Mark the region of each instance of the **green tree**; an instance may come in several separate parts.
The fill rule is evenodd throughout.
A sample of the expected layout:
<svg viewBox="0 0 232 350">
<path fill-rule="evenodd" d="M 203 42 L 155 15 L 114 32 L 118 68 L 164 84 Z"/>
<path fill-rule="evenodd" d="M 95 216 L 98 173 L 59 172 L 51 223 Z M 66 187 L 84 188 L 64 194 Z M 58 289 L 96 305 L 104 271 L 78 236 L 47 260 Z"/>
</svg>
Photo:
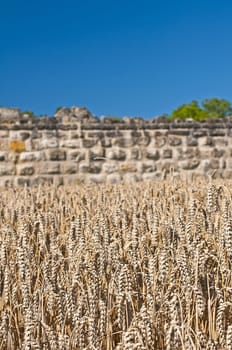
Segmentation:
<svg viewBox="0 0 232 350">
<path fill-rule="evenodd" d="M 231 114 L 232 114 L 232 107 L 230 102 L 225 99 L 213 98 L 207 99 L 209 98 L 202 100 L 202 105 L 204 109 L 208 114 L 209 112 L 210 117 L 214 118 L 225 117 Z"/>
<path fill-rule="evenodd" d="M 35 113 L 29 110 L 25 110 L 27 111 L 23 111 L 22 114 L 25 114 L 29 116 L 30 118 L 35 119 L 36 117 L 36 115 L 34 114 Z"/>
<path fill-rule="evenodd" d="M 191 118 L 194 120 L 201 120 L 209 118 L 210 116 L 208 112 L 200 107 L 197 101 L 194 100 L 188 104 L 184 104 L 179 107 L 173 111 L 170 117 L 173 119 L 182 119 Z"/>
</svg>

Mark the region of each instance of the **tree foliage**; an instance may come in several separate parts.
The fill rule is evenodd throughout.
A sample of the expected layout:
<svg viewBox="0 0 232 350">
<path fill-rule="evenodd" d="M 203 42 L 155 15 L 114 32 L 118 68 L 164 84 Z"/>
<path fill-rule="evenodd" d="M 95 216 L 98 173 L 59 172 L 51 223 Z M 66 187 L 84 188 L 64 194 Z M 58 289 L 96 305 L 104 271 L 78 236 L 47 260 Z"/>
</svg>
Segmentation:
<svg viewBox="0 0 232 350">
<path fill-rule="evenodd" d="M 210 118 L 222 118 L 232 114 L 232 107 L 230 102 L 225 99 L 212 98 L 210 99 L 204 99 L 200 104 L 194 100 L 187 104 L 184 104 L 174 110 L 170 116 L 173 119 L 183 119 L 190 118 L 194 120 L 202 120 Z"/>
</svg>

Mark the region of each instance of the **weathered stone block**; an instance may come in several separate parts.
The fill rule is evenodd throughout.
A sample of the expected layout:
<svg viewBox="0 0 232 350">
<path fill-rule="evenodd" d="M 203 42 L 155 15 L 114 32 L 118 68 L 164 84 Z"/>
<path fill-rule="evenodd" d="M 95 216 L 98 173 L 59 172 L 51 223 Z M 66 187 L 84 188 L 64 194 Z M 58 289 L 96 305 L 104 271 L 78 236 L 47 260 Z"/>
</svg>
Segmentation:
<svg viewBox="0 0 232 350">
<path fill-rule="evenodd" d="M 178 151 L 179 154 L 178 159 L 181 160 L 196 158 L 199 158 L 200 154 L 200 153 L 199 149 L 194 147 L 195 148 L 191 148 L 183 149 L 179 148 Z"/>
<path fill-rule="evenodd" d="M 54 176 L 40 176 L 42 175 L 33 177 L 30 179 L 31 185 L 36 186 L 46 184 L 53 184 L 54 178 Z"/>
<path fill-rule="evenodd" d="M 164 149 L 162 153 L 162 158 L 167 159 L 172 158 L 172 153 L 173 155 L 172 149 Z"/>
<path fill-rule="evenodd" d="M 95 160 L 97 161 L 101 160 L 100 161 L 105 160 L 103 159 L 105 156 L 105 152 L 104 148 L 92 148 L 89 152 L 89 159 L 95 161 Z"/>
<path fill-rule="evenodd" d="M 64 175 L 63 178 L 63 184 L 66 185 L 71 185 L 71 184 L 75 185 L 79 185 L 84 183 L 85 181 L 85 175 L 81 174 L 67 174 L 69 175 Z"/>
<path fill-rule="evenodd" d="M 76 174 L 78 171 L 78 166 L 76 162 L 70 162 L 66 161 L 68 162 L 63 162 L 63 164 L 61 166 L 61 172 L 65 174 Z"/>
<path fill-rule="evenodd" d="M 0 139 L 0 151 L 8 151 L 9 147 L 8 146 L 8 140 L 6 139 Z"/>
<path fill-rule="evenodd" d="M 0 138 L 5 138 L 9 137 L 9 130 L 0 130 Z"/>
<path fill-rule="evenodd" d="M 102 171 L 107 174 L 115 173 L 119 171 L 119 165 L 116 163 L 104 163 L 102 166 Z"/>
<path fill-rule="evenodd" d="M 156 167 L 155 162 L 141 162 L 137 163 L 137 169 L 139 173 L 148 173 L 156 171 Z"/>
<path fill-rule="evenodd" d="M 218 136 L 222 137 L 226 136 L 226 130 L 224 129 L 213 129 L 215 128 L 209 130 L 209 135 L 212 136 Z"/>
<path fill-rule="evenodd" d="M 199 138 L 200 137 L 207 136 L 208 132 L 207 130 L 203 129 L 200 129 L 192 131 L 192 136 L 195 137 Z"/>
<path fill-rule="evenodd" d="M 122 178 L 120 174 L 109 174 L 111 175 L 107 175 L 106 180 L 107 183 L 116 184 L 121 182 Z"/>
<path fill-rule="evenodd" d="M 15 177 L 14 180 L 14 185 L 17 186 L 30 186 L 31 183 L 30 178 L 29 178 L 25 176 L 21 177 L 21 176 L 19 177 Z"/>
<path fill-rule="evenodd" d="M 159 136 L 155 137 L 154 143 L 155 147 L 159 147 L 157 148 L 163 147 L 166 143 L 166 139 L 167 141 L 166 137 L 162 136 Z"/>
<path fill-rule="evenodd" d="M 139 174 L 135 174 L 127 173 L 123 175 L 123 179 L 121 180 L 125 183 L 131 184 L 129 183 L 131 183 L 140 181 L 142 177 L 143 176 Z"/>
<path fill-rule="evenodd" d="M 150 181 L 155 180 L 162 179 L 163 175 L 163 173 L 159 171 L 155 171 L 157 172 L 150 173 L 146 173 L 142 175 L 142 179 L 146 181 Z"/>
<path fill-rule="evenodd" d="M 225 154 L 225 150 L 224 149 L 220 149 L 214 148 L 211 153 L 211 157 L 215 158 L 219 158 L 223 156 Z"/>
<path fill-rule="evenodd" d="M 58 140 L 56 139 L 42 139 L 38 144 L 39 149 L 55 148 L 58 148 L 59 144 L 58 146 Z"/>
<path fill-rule="evenodd" d="M 0 161 L 6 161 L 7 159 L 7 152 L 0 152 Z"/>
<path fill-rule="evenodd" d="M 89 163 L 81 163 L 79 166 L 79 172 L 82 173 L 86 174 L 90 173 L 97 174 L 101 172 L 101 164 L 99 161 L 97 164 L 93 163 L 87 164 Z"/>
<path fill-rule="evenodd" d="M 47 162 L 40 163 L 38 167 L 38 173 L 41 174 L 59 174 L 60 172 L 60 163 L 58 162 L 49 162 L 45 161 Z"/>
<path fill-rule="evenodd" d="M 136 144 L 137 140 L 136 138 L 122 137 L 121 137 L 114 139 L 112 142 L 112 144 L 116 145 L 123 148 L 127 148 L 132 147 Z"/>
<path fill-rule="evenodd" d="M 43 152 L 39 151 L 35 151 L 33 152 L 22 152 L 19 156 L 19 160 L 22 162 L 34 162 L 39 161 L 44 159 L 44 155 Z"/>
<path fill-rule="evenodd" d="M 171 135 L 184 136 L 188 136 L 190 134 L 190 130 L 188 129 L 171 129 L 168 134 Z"/>
<path fill-rule="evenodd" d="M 7 163 L 7 162 L 5 163 L 0 163 L 0 176 L 16 175 L 15 174 L 16 172 L 15 165 L 11 163 Z"/>
<path fill-rule="evenodd" d="M 145 155 L 147 159 L 158 160 L 160 157 L 159 151 L 155 149 L 148 149 L 145 151 Z"/>
<path fill-rule="evenodd" d="M 14 178 L 12 177 L 9 178 L 8 176 L 1 176 L 0 179 L 0 188 L 4 188 L 11 187 L 13 186 L 13 182 Z"/>
<path fill-rule="evenodd" d="M 206 171 L 213 169 L 218 169 L 220 168 L 220 164 L 219 159 L 210 159 L 205 160 L 202 160 L 200 165 L 203 170 Z"/>
<path fill-rule="evenodd" d="M 112 142 L 110 138 L 107 138 L 105 137 L 101 139 L 100 142 L 102 147 L 111 147 L 112 146 Z"/>
<path fill-rule="evenodd" d="M 91 131 L 93 132 L 88 132 L 88 134 L 87 134 L 89 138 L 96 138 L 100 139 L 104 138 L 104 132 L 98 131 Z"/>
<path fill-rule="evenodd" d="M 189 160 L 184 160 L 179 162 L 179 165 L 182 169 L 187 170 L 191 170 L 195 169 L 199 166 L 200 162 L 200 161 L 196 159 L 193 159 Z"/>
<path fill-rule="evenodd" d="M 141 149 L 139 148 L 132 148 L 131 150 L 130 148 L 128 159 L 131 160 L 136 160 L 141 159 L 142 155 L 141 154 Z"/>
<path fill-rule="evenodd" d="M 198 139 L 190 136 L 188 138 L 187 136 L 186 142 L 187 146 L 198 146 Z"/>
<path fill-rule="evenodd" d="M 83 140 L 82 138 L 82 146 L 85 148 L 89 148 L 93 147 L 97 144 L 98 140 L 98 139 L 91 138 L 91 139 L 84 138 Z"/>
<path fill-rule="evenodd" d="M 84 160 L 85 158 L 86 152 L 83 150 L 74 150 L 76 151 L 72 150 L 74 151 L 67 151 L 67 160 L 74 160 L 78 162 Z"/>
<path fill-rule="evenodd" d="M 157 170 L 159 170 L 163 172 L 164 170 L 167 173 L 171 171 L 176 171 L 178 170 L 178 166 L 177 162 L 165 161 L 159 161 L 157 164 Z"/>
<path fill-rule="evenodd" d="M 81 140 L 77 139 L 79 140 L 74 139 L 72 140 L 67 139 L 69 140 L 60 140 L 60 147 L 65 148 L 71 148 L 75 149 L 76 148 L 80 148 L 81 146 Z"/>
<path fill-rule="evenodd" d="M 125 160 L 126 158 L 126 152 L 122 150 L 114 148 L 112 149 L 106 150 L 106 158 L 114 160 Z"/>
<path fill-rule="evenodd" d="M 17 167 L 17 173 L 18 175 L 27 176 L 33 175 L 35 173 L 35 169 L 33 164 L 18 164 Z"/>
<path fill-rule="evenodd" d="M 97 174 L 99 175 L 87 175 L 86 178 L 85 182 L 88 183 L 93 183 L 97 184 L 104 183 L 106 180 L 106 175 L 102 174 Z"/>
<path fill-rule="evenodd" d="M 171 146 L 178 146 L 182 144 L 182 140 L 181 138 L 169 136 L 167 140 L 168 144 Z"/>
<path fill-rule="evenodd" d="M 30 139 L 30 135 L 31 136 L 29 132 L 28 132 L 23 131 L 19 133 L 19 136 L 22 141 L 24 141 L 28 139 L 29 137 Z"/>
<path fill-rule="evenodd" d="M 9 147 L 10 151 L 13 151 L 18 153 L 22 152 L 26 150 L 25 142 L 20 140 L 11 140 L 9 143 Z"/>
<path fill-rule="evenodd" d="M 137 170 L 137 168 L 136 163 L 132 163 L 126 162 L 125 163 L 121 163 L 119 166 L 119 171 L 123 173 L 130 172 L 136 172 Z"/>
<path fill-rule="evenodd" d="M 214 137 L 213 139 L 215 147 L 216 146 L 228 146 L 228 140 L 227 138 L 223 138 L 219 137 L 221 138 L 217 137 Z"/>
<path fill-rule="evenodd" d="M 47 159 L 53 161 L 62 161 L 66 159 L 66 152 L 64 150 L 60 149 L 51 149 L 46 152 Z"/>
</svg>

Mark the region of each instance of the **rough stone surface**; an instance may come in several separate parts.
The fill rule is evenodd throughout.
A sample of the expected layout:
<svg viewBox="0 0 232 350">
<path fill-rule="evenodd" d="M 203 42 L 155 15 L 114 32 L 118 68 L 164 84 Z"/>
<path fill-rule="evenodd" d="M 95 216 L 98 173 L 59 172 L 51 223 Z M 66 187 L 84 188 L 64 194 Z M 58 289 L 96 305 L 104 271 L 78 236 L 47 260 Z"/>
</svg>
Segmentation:
<svg viewBox="0 0 232 350">
<path fill-rule="evenodd" d="M 55 184 L 80 183 L 97 183 L 106 182 L 113 183 L 146 180 L 150 181 L 162 179 L 169 173 L 176 177 L 181 176 L 204 176 L 213 172 L 217 177 L 232 178 L 232 118 L 202 122 L 186 121 L 173 121 L 162 118 L 147 120 L 126 117 L 116 122 L 107 118 L 98 119 L 85 108 L 79 107 L 61 108 L 52 118 L 45 117 L 32 119 L 22 114 L 19 109 L 9 108 L 0 108 L 0 187 L 16 185 L 37 185 L 45 183 Z"/>
</svg>

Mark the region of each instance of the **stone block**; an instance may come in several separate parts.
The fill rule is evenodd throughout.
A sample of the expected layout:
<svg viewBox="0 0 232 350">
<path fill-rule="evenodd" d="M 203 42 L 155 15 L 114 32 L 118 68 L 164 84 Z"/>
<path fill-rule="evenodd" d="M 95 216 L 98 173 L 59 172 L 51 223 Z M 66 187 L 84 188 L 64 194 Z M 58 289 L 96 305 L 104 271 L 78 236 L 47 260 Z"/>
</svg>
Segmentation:
<svg viewBox="0 0 232 350">
<path fill-rule="evenodd" d="M 199 130 L 194 130 L 192 131 L 192 135 L 195 139 L 195 137 L 198 138 L 205 136 L 207 136 L 208 132 L 206 129 L 197 129 Z"/>
<path fill-rule="evenodd" d="M 60 174 L 60 163 L 58 162 L 47 162 L 47 161 L 39 164 L 38 169 L 38 173 L 41 174 Z"/>
<path fill-rule="evenodd" d="M 76 162 L 72 162 L 66 161 L 67 162 L 63 162 L 61 166 L 61 172 L 65 174 L 76 174 L 78 171 L 78 166 Z"/>
<path fill-rule="evenodd" d="M 0 138 L 8 138 L 9 136 L 9 130 L 0 130 Z"/>
<path fill-rule="evenodd" d="M 74 160 L 78 162 L 84 160 L 86 155 L 86 152 L 83 150 L 71 150 L 73 151 L 69 150 L 71 151 L 67 151 L 67 160 Z"/>
<path fill-rule="evenodd" d="M 49 185 L 53 184 L 54 178 L 54 176 L 40 176 L 42 175 L 33 177 L 30 179 L 31 185 L 36 186 L 40 185 L 49 184 Z"/>
<path fill-rule="evenodd" d="M 214 136 L 215 138 L 215 136 L 224 137 L 226 136 L 226 130 L 224 129 L 217 129 L 213 128 L 209 130 L 209 134 L 210 136 Z"/>
<path fill-rule="evenodd" d="M 54 148 L 58 148 L 59 147 L 58 140 L 56 139 L 43 139 L 41 140 L 40 140 L 38 144 L 38 148 L 41 150 L 42 149 Z"/>
<path fill-rule="evenodd" d="M 82 140 L 82 146 L 85 148 L 89 148 L 93 147 L 97 144 L 98 140 L 99 139 L 93 138 L 89 139 L 85 138 L 83 139 Z"/>
<path fill-rule="evenodd" d="M 125 183 L 131 184 L 129 183 L 131 183 L 140 181 L 142 177 L 143 176 L 139 174 L 135 174 L 127 173 L 123 175 L 123 179 L 121 180 Z"/>
<path fill-rule="evenodd" d="M 60 147 L 63 148 L 74 148 L 72 149 L 80 148 L 81 146 L 81 140 L 71 139 L 67 139 L 69 140 L 60 140 Z"/>
<path fill-rule="evenodd" d="M 156 164 L 157 166 L 157 170 L 164 172 L 165 171 L 167 173 L 172 171 L 176 171 L 178 170 L 178 166 L 177 162 L 171 161 L 160 161 Z"/>
<path fill-rule="evenodd" d="M 110 163 L 106 162 L 108 163 L 103 163 L 102 167 L 102 171 L 107 174 L 115 173 L 119 171 L 119 167 L 118 163 Z"/>
<path fill-rule="evenodd" d="M 107 183 L 116 184 L 121 182 L 122 180 L 122 178 L 120 174 L 109 174 L 108 176 L 107 174 L 106 181 Z"/>
<path fill-rule="evenodd" d="M 0 152 L 0 161 L 6 161 L 7 159 L 7 152 L 1 151 Z"/>
<path fill-rule="evenodd" d="M 179 162 L 179 165 L 182 169 L 187 170 L 191 170 L 195 169 L 199 166 L 200 162 L 200 160 L 196 159 L 193 159 L 189 160 L 184 160 Z"/>
<path fill-rule="evenodd" d="M 145 151 L 145 155 L 147 159 L 158 160 L 160 157 L 159 151 L 155 149 L 148 149 Z"/>
<path fill-rule="evenodd" d="M 225 151 L 224 149 L 220 149 L 214 148 L 211 153 L 211 157 L 214 158 L 218 158 L 223 157 L 224 153 L 225 155 Z"/>
<path fill-rule="evenodd" d="M 66 152 L 64 150 L 60 149 L 51 149 L 46 152 L 46 157 L 48 160 L 55 161 L 61 161 L 66 160 Z"/>
<path fill-rule="evenodd" d="M 106 151 L 106 158 L 114 160 L 125 160 L 126 158 L 126 152 L 123 150 L 115 148 L 107 150 Z"/>
<path fill-rule="evenodd" d="M 29 137 L 30 139 L 31 134 L 28 132 L 23 131 L 19 133 L 20 140 L 24 141 L 28 139 Z"/>
<path fill-rule="evenodd" d="M 211 170 L 212 169 L 218 169 L 220 168 L 220 164 L 219 159 L 205 159 L 207 160 L 202 160 L 200 164 L 200 167 L 205 171 Z"/>
<path fill-rule="evenodd" d="M 9 178 L 8 176 L 1 176 L 0 179 L 0 188 L 3 188 L 12 187 L 13 185 L 14 178 L 12 177 Z"/>
<path fill-rule="evenodd" d="M 87 175 L 86 178 L 85 182 L 87 183 L 91 183 L 100 184 L 105 182 L 106 180 L 106 175 L 102 174 L 97 174 L 99 175 Z"/>
<path fill-rule="evenodd" d="M 126 162 L 122 163 L 120 163 L 119 166 L 119 171 L 122 173 L 132 172 L 136 172 L 137 170 L 137 168 L 136 163 Z"/>
<path fill-rule="evenodd" d="M 44 159 L 44 155 L 43 152 L 39 151 L 35 151 L 33 152 L 22 152 L 19 156 L 19 161 L 24 162 L 35 162 L 40 161 Z"/>
<path fill-rule="evenodd" d="M 33 163 L 29 164 L 18 164 L 17 167 L 17 173 L 18 175 L 27 176 L 33 175 L 35 173 L 35 169 Z"/>
<path fill-rule="evenodd" d="M 172 158 L 173 153 L 172 149 L 164 149 L 162 153 L 162 158 L 167 159 Z"/>
<path fill-rule="evenodd" d="M 142 180 L 149 181 L 155 180 L 159 180 L 162 179 L 163 175 L 163 173 L 159 171 L 155 171 L 157 172 L 149 173 L 144 173 L 142 176 Z"/>
<path fill-rule="evenodd" d="M 11 140 L 9 143 L 9 147 L 10 151 L 15 151 L 13 152 L 19 153 L 24 152 L 26 149 L 25 142 L 21 140 Z"/>
<path fill-rule="evenodd" d="M 102 147 L 111 147 L 112 146 L 112 142 L 110 138 L 105 137 L 101 139 L 100 142 Z"/>
<path fill-rule="evenodd" d="M 88 134 L 87 134 L 89 138 L 96 138 L 100 139 L 104 138 L 104 132 L 98 131 L 90 131 L 92 132 L 88 132 Z"/>
<path fill-rule="evenodd" d="M 114 139 L 112 142 L 113 145 L 117 145 L 119 147 L 125 148 L 129 148 L 134 146 L 136 144 L 137 140 L 136 138 L 124 137 L 121 137 Z"/>
<path fill-rule="evenodd" d="M 25 176 L 18 176 L 14 178 L 14 186 L 30 186 L 31 182 L 30 178 L 29 178 Z"/>
<path fill-rule="evenodd" d="M 139 173 L 148 173 L 156 171 L 156 167 L 155 162 L 141 162 L 137 163 L 137 169 Z"/>
<path fill-rule="evenodd" d="M 177 137 L 171 136 L 169 136 L 167 140 L 168 144 L 171 146 L 178 146 L 182 144 L 182 139 Z"/>
<path fill-rule="evenodd" d="M 139 148 L 134 148 L 130 149 L 128 156 L 128 160 L 137 160 L 141 159 L 142 155 L 141 154 L 141 149 Z"/>
<path fill-rule="evenodd" d="M 181 160 L 196 158 L 199 158 L 200 154 L 200 153 L 199 149 L 194 147 L 193 148 L 189 147 L 191 148 L 178 149 L 178 159 Z"/>
<path fill-rule="evenodd" d="M 0 176 L 6 176 L 15 175 L 16 171 L 15 165 L 11 163 L 3 162 L 5 163 L 0 163 Z"/>
<path fill-rule="evenodd" d="M 198 146 L 198 139 L 190 136 L 188 138 L 187 136 L 186 142 L 187 146 L 195 146 L 193 147 Z"/>
<path fill-rule="evenodd" d="M 155 136 L 154 143 L 155 147 L 161 148 L 162 147 L 166 144 L 167 138 L 164 136 L 157 136 L 156 138 Z"/>
<path fill-rule="evenodd" d="M 91 150 L 89 152 L 89 159 L 94 161 L 100 161 L 98 160 L 102 161 L 105 156 L 105 152 L 104 148 L 100 148 L 100 147 L 98 148 L 91 148 Z"/>
<path fill-rule="evenodd" d="M 79 166 L 79 172 L 83 174 L 87 174 L 89 173 L 94 174 L 98 174 L 100 173 L 102 169 L 101 164 L 99 161 L 96 165 L 96 163 L 81 163 Z"/>
<path fill-rule="evenodd" d="M 0 151 L 8 151 L 9 149 L 8 144 L 8 140 L 6 139 L 1 139 L 0 137 Z"/>
<path fill-rule="evenodd" d="M 213 137 L 214 145 L 217 146 L 223 146 L 221 147 L 225 146 L 228 146 L 228 140 L 227 138 L 217 137 Z"/>
<path fill-rule="evenodd" d="M 85 181 L 85 175 L 81 174 L 71 174 L 67 175 L 64 175 L 63 178 L 63 184 L 66 185 L 80 185 L 84 183 Z"/>
</svg>

